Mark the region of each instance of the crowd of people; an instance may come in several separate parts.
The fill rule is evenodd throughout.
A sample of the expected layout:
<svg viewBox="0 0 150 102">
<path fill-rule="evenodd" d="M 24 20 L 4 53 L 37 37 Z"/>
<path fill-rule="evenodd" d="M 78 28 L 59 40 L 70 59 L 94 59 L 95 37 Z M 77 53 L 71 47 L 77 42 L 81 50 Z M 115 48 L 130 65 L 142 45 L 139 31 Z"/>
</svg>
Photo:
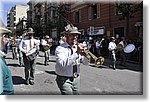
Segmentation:
<svg viewBox="0 0 150 102">
<path fill-rule="evenodd" d="M 77 95 L 79 94 L 80 82 L 80 63 L 87 65 L 90 63 L 88 59 L 84 57 L 86 56 L 86 55 L 85 51 L 88 50 L 98 57 L 101 56 L 110 56 L 111 62 L 109 67 L 110 67 L 115 70 L 116 68 L 116 61 L 118 56 L 115 55 L 119 53 L 120 63 L 120 65 L 126 67 L 126 59 L 127 57 L 125 51 L 124 53 L 124 48 L 129 44 L 134 44 L 141 52 L 142 48 L 142 44 L 137 45 L 134 43 L 127 41 L 127 39 L 123 38 L 122 37 L 120 41 L 114 37 L 97 39 L 93 39 L 81 41 L 80 42 L 77 38 L 80 33 L 77 28 L 77 27 L 72 26 L 68 26 L 71 28 L 68 28 L 64 31 L 60 40 L 58 41 L 59 43 L 56 48 L 57 49 L 52 49 L 54 50 L 56 59 L 55 72 L 57 74 L 56 81 L 57 85 L 60 90 L 61 94 L 66 95 L 70 95 L 72 94 Z M 6 34 L 2 33 L 0 38 L 1 43 L 0 54 L 0 61 L 1 65 L 0 74 L 0 86 L 0 94 L 13 94 L 14 92 L 13 83 L 10 71 L 5 60 L 5 59 L 9 46 L 12 50 L 12 57 L 14 60 L 18 60 L 20 66 L 24 66 L 25 84 L 28 85 L 35 85 L 34 81 L 35 77 L 34 75 L 36 64 L 36 59 L 39 53 L 39 51 L 43 51 L 44 53 L 45 59 L 43 63 L 43 65 L 47 66 L 49 61 L 50 61 L 51 48 L 53 45 L 53 39 L 51 38 L 47 35 L 42 38 L 44 39 L 35 39 L 34 35 L 35 33 L 33 29 L 29 27 L 25 35 L 23 36 L 16 37 L 15 35 L 10 39 L 6 38 Z"/>
</svg>

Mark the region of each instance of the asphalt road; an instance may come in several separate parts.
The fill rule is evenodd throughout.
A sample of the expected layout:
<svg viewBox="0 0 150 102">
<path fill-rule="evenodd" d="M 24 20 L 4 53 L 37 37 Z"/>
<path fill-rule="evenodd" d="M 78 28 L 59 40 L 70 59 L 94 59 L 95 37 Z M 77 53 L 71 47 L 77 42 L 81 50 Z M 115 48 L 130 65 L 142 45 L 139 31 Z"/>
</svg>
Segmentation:
<svg viewBox="0 0 150 102">
<path fill-rule="evenodd" d="M 102 68 L 97 68 L 92 64 L 88 66 L 82 65 L 81 63 L 81 72 L 80 79 L 81 77 L 80 94 L 83 95 L 109 95 L 132 94 L 139 95 L 143 94 L 143 83 L 142 78 L 143 76 L 142 67 L 137 64 L 129 63 L 127 63 L 127 67 L 120 67 L 117 61 L 117 68 L 118 69 L 114 70 L 106 66 L 110 65 L 109 64 L 109 60 L 105 59 L 104 67 L 103 65 Z M 42 95 L 40 94 L 47 95 L 60 95 L 60 92 L 55 81 L 56 76 L 55 73 L 55 56 L 51 56 L 51 61 L 50 61 L 48 66 L 44 66 L 44 57 L 42 57 L 43 53 L 40 53 L 41 57 L 37 57 L 37 61 L 35 73 L 35 85 L 25 85 L 24 72 L 24 67 L 19 67 L 19 63 L 18 60 L 12 60 L 12 56 L 10 51 L 9 51 L 6 57 L 6 61 L 10 70 L 12 74 L 13 82 L 16 96 L 17 95 L 19 94 L 28 95 L 32 94 L 37 95 Z"/>
</svg>

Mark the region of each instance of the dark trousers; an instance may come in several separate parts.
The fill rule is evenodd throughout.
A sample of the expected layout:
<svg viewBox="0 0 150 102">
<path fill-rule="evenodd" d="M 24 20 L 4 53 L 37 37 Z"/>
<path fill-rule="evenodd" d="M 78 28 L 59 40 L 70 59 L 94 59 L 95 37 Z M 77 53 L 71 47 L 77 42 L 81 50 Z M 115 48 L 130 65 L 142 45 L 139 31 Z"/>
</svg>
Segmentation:
<svg viewBox="0 0 150 102">
<path fill-rule="evenodd" d="M 44 64 L 47 65 L 49 60 L 50 54 L 50 49 L 49 49 L 43 53 L 45 53 L 45 59 Z"/>
<path fill-rule="evenodd" d="M 25 72 L 25 78 L 28 83 L 30 80 L 34 80 L 35 66 L 36 63 L 35 62 L 36 59 L 35 59 L 31 61 L 29 61 L 24 53 L 23 54 L 23 60 L 25 68 L 24 70 Z"/>
<path fill-rule="evenodd" d="M 17 48 L 16 47 L 12 47 L 12 53 L 13 59 L 17 59 Z"/>
<path fill-rule="evenodd" d="M 126 65 L 126 56 L 124 52 L 122 51 L 120 54 L 121 61 L 120 64 L 122 65 Z"/>
</svg>

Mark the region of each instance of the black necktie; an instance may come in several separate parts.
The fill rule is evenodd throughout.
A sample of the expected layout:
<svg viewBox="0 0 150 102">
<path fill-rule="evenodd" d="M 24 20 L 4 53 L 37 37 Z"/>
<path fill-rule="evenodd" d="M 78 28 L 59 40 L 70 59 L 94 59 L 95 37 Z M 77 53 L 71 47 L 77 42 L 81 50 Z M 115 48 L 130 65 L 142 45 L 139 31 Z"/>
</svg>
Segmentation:
<svg viewBox="0 0 150 102">
<path fill-rule="evenodd" d="M 77 64 L 73 65 L 73 76 L 75 79 L 78 75 L 77 74 L 77 65 L 75 65 Z M 69 45 L 68 47 L 71 51 L 71 56 L 73 53 L 73 51 L 71 47 Z"/>
<path fill-rule="evenodd" d="M 71 56 L 73 53 L 73 51 L 71 47 L 69 45 L 68 47 L 71 51 Z"/>
</svg>

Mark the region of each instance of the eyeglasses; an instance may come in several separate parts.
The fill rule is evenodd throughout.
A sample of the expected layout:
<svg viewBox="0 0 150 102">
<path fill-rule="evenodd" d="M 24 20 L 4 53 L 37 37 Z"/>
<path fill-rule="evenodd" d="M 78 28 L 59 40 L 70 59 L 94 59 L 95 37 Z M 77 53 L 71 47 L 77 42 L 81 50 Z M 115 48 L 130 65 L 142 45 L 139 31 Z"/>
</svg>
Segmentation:
<svg viewBox="0 0 150 102">
<path fill-rule="evenodd" d="M 73 34 L 68 34 L 68 36 L 79 36 L 75 33 Z"/>
</svg>

